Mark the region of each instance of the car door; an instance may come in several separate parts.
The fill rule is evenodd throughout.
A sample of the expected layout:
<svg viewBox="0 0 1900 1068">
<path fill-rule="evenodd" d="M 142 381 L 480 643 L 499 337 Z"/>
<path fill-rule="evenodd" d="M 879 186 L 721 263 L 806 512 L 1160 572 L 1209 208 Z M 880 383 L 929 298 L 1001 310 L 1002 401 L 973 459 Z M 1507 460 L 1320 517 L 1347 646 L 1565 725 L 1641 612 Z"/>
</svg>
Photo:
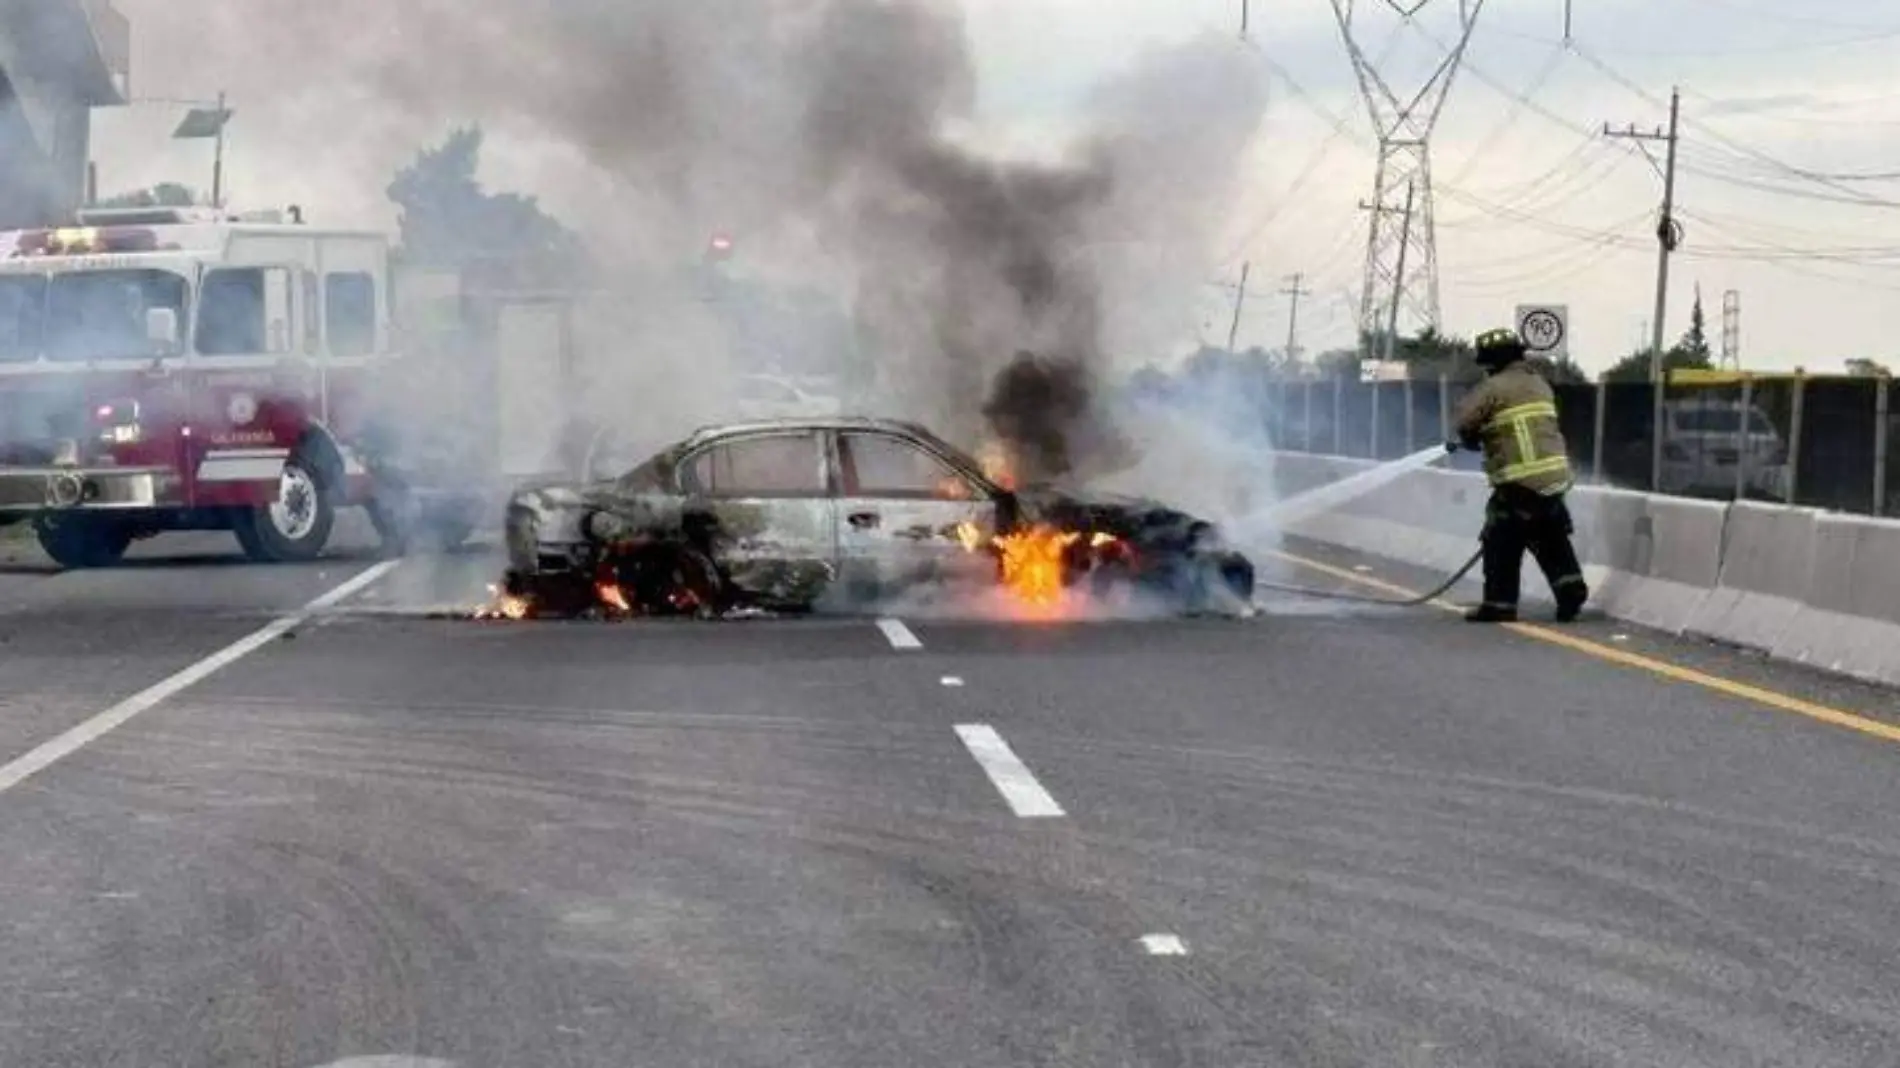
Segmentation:
<svg viewBox="0 0 1900 1068">
<path fill-rule="evenodd" d="M 866 582 L 885 588 L 921 581 L 982 579 L 993 575 L 995 564 L 987 553 L 970 551 L 973 544 L 985 544 L 996 531 L 997 505 L 984 488 L 943 457 L 909 437 L 873 430 L 850 430 L 837 434 L 840 478 L 839 531 L 842 565 L 853 582 Z"/>
<path fill-rule="evenodd" d="M 807 605 L 818 598 L 836 575 L 838 562 L 837 511 L 823 433 L 814 429 L 745 432 L 704 442 L 682 457 L 678 467 L 679 486 L 687 498 L 686 519 L 710 527 L 716 558 L 736 586 L 760 600 L 781 605 Z"/>
</svg>

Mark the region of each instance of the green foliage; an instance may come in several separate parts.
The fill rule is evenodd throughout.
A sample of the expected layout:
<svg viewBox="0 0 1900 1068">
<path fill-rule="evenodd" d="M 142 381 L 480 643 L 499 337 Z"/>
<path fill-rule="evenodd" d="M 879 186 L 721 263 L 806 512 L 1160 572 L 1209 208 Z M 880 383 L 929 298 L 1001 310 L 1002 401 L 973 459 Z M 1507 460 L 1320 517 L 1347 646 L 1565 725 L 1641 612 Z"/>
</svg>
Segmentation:
<svg viewBox="0 0 1900 1068">
<path fill-rule="evenodd" d="M 1630 353 L 1603 373 L 1602 379 L 1607 382 L 1648 382 L 1651 378 L 1651 350 L 1645 349 Z M 1699 354 L 1679 344 L 1663 353 L 1664 372 L 1689 369 L 1710 369 L 1713 365 L 1706 351 Z"/>
<path fill-rule="evenodd" d="M 534 265 L 533 271 L 543 283 L 571 279 L 585 257 L 579 237 L 541 209 L 536 198 L 510 193 L 488 194 L 476 178 L 484 136 L 478 126 L 453 131 L 440 146 L 421 150 L 415 161 L 396 174 L 386 193 L 400 209 L 401 258 L 420 266 L 461 268 Z"/>
</svg>

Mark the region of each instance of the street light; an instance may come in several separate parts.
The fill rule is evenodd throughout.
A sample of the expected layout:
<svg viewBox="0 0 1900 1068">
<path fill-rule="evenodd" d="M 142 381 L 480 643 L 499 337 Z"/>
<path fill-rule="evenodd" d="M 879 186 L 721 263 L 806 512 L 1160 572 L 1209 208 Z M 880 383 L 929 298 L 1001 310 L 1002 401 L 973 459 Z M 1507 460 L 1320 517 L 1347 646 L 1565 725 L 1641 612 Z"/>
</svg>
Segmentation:
<svg viewBox="0 0 1900 1068">
<path fill-rule="evenodd" d="M 211 200 L 213 209 L 222 209 L 222 184 L 225 131 L 233 112 L 226 106 L 226 95 L 221 91 L 214 107 L 193 106 L 173 134 L 173 139 L 215 139 Z"/>
</svg>

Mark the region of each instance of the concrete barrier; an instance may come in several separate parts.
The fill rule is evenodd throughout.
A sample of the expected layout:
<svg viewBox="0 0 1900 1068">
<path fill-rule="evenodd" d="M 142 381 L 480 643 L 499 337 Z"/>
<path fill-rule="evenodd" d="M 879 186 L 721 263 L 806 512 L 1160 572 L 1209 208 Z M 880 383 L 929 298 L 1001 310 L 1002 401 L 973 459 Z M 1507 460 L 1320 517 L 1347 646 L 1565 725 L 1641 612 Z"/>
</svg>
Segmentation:
<svg viewBox="0 0 1900 1068">
<path fill-rule="evenodd" d="M 1718 581 L 1687 629 L 1690 634 L 1773 654 L 1804 604 L 1815 563 L 1815 529 L 1819 513 L 1812 510 L 1743 502 L 1731 505 L 1727 535 L 1719 551 Z"/>
<path fill-rule="evenodd" d="M 1900 685 L 1900 522 L 1824 513 L 1813 520 L 1811 564 L 1803 597 L 1772 650 L 1777 656 L 1868 681 Z"/>
<path fill-rule="evenodd" d="M 1900 522 L 1752 502 L 1714 502 L 1584 486 L 1570 496 L 1578 547 L 1596 607 L 1612 616 L 1669 632 L 1722 641 L 1864 680 L 1900 686 Z M 1290 527 L 1289 533 L 1436 571 L 1448 571 L 1464 563 L 1475 548 L 1488 488 L 1480 474 L 1430 468 Z M 1295 457 L 1288 466 L 1293 480 L 1308 488 L 1365 470 L 1370 461 L 1332 457 Z M 1548 598 L 1527 560 L 1525 590 L 1527 602 Z"/>
</svg>

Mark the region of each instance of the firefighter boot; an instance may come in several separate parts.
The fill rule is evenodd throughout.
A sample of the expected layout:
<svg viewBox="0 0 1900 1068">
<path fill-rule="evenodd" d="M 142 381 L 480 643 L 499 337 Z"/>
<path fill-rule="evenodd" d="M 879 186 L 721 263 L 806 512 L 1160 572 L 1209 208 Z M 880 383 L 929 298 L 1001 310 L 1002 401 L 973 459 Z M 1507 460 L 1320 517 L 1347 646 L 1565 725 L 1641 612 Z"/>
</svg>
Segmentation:
<svg viewBox="0 0 1900 1068">
<path fill-rule="evenodd" d="M 1589 589 L 1580 577 L 1557 583 L 1556 595 L 1557 605 L 1555 618 L 1558 623 L 1570 623 L 1578 619 L 1589 595 Z"/>
<path fill-rule="evenodd" d="M 1467 622 L 1484 623 L 1516 622 L 1518 616 L 1515 606 L 1484 602 L 1466 611 L 1464 617 Z"/>
</svg>

